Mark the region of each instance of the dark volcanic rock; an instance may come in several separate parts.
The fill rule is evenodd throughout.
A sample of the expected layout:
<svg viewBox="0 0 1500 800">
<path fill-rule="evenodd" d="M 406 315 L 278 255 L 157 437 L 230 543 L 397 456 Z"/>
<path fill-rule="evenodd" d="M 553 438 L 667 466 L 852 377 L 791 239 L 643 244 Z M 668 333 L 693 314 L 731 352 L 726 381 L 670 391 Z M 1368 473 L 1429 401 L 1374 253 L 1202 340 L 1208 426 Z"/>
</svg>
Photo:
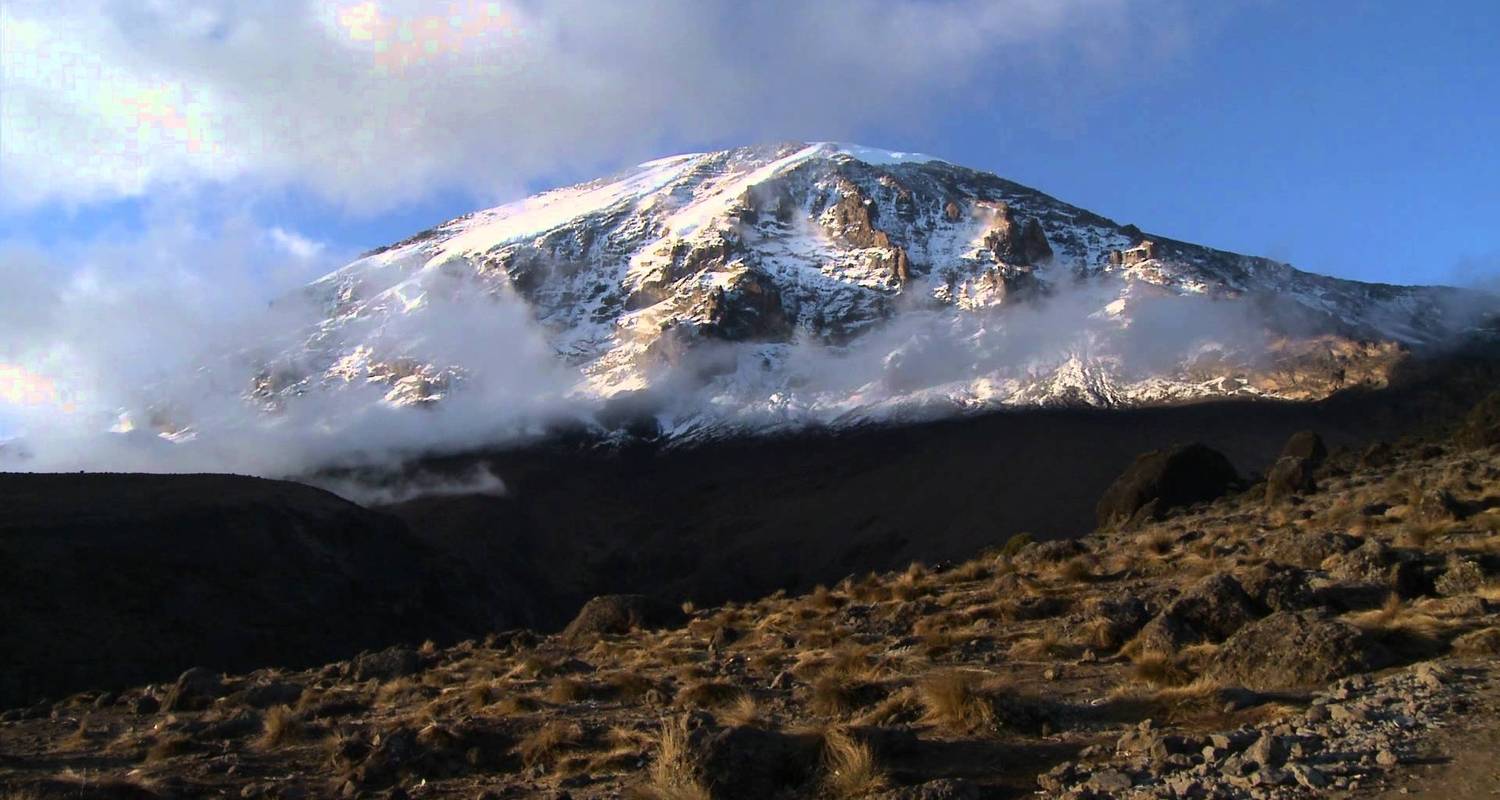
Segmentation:
<svg viewBox="0 0 1500 800">
<path fill-rule="evenodd" d="M 1317 486 L 1314 477 L 1315 464 L 1309 458 L 1285 456 L 1278 459 L 1271 468 L 1266 478 L 1265 497 L 1267 503 L 1277 503 L 1297 495 L 1315 491 Z"/>
<path fill-rule="evenodd" d="M 1307 572 L 1301 569 L 1283 564 L 1267 563 L 1253 568 L 1238 578 L 1247 595 L 1266 611 L 1294 611 L 1312 606 L 1316 600 Z"/>
<path fill-rule="evenodd" d="M 168 691 L 161 705 L 161 710 L 168 712 L 201 710 L 211 705 L 213 701 L 225 694 L 225 687 L 220 675 L 203 668 L 195 667 L 184 672 Z"/>
<path fill-rule="evenodd" d="M 1217 498 L 1229 491 L 1239 480 L 1237 472 L 1224 455 L 1202 444 L 1188 444 L 1143 454 L 1112 484 L 1099 501 L 1096 508 L 1096 523 L 1102 527 L 1131 520 L 1141 509 L 1155 501 L 1155 515 L 1159 515 L 1170 509 Z"/>
<path fill-rule="evenodd" d="M 1474 406 L 1465 419 L 1455 438 L 1461 446 L 1472 448 L 1482 448 L 1500 444 L 1500 390 L 1491 394 Z"/>
<path fill-rule="evenodd" d="M 1380 668 L 1393 662 L 1390 652 L 1353 626 L 1338 620 L 1321 609 L 1298 612 L 1278 612 L 1245 626 L 1221 646 L 1208 673 L 1211 677 L 1259 691 L 1274 691 L 1322 685 L 1346 675 Z"/>
<path fill-rule="evenodd" d="M 1322 439 L 1316 432 L 1305 430 L 1294 434 L 1290 437 L 1280 454 L 1281 458 L 1293 458 L 1306 459 L 1315 468 L 1322 465 L 1328 457 L 1328 450 Z"/>
<path fill-rule="evenodd" d="M 1256 617 L 1256 608 L 1238 581 L 1228 574 L 1218 573 L 1204 578 L 1173 602 L 1141 630 L 1136 639 L 1143 651 L 1171 654 L 1186 646 L 1203 642 L 1216 642 L 1224 640 Z"/>
<path fill-rule="evenodd" d="M 661 627 L 677 623 L 682 619 L 681 611 L 660 600 L 643 595 L 608 595 L 592 598 L 579 612 L 577 616 L 563 631 L 563 638 L 571 644 L 582 644 L 600 635 L 627 633 L 636 628 Z"/>
<path fill-rule="evenodd" d="M 737 726 L 723 729 L 700 728 L 695 738 L 701 735 L 704 772 L 716 787 L 715 796 L 731 800 L 756 800 L 777 796 L 790 787 L 804 783 L 817 769 L 821 748 L 816 736 L 791 734 L 748 726 Z"/>
</svg>

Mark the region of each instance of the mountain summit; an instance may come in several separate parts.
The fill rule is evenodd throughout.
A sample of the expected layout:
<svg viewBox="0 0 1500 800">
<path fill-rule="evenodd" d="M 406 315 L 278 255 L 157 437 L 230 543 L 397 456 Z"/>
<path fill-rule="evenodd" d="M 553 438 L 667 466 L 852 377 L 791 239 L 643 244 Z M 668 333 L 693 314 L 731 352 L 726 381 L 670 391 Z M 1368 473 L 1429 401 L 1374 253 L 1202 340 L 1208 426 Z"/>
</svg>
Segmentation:
<svg viewBox="0 0 1500 800">
<path fill-rule="evenodd" d="M 364 256 L 307 288 L 323 319 L 290 349 L 261 355 L 250 398 L 273 412 L 303 397 L 363 387 L 376 402 L 399 405 L 439 404 L 485 378 L 485 363 L 498 354 L 544 361 L 562 395 L 589 406 L 606 429 L 613 409 L 653 419 L 668 436 L 715 430 L 940 414 L 1010 405 L 1078 404 L 1120 406 L 1240 395 L 1309 400 L 1358 383 L 1378 385 L 1409 349 L 1444 341 L 1462 331 L 1473 294 L 1454 289 L 1369 284 L 1315 275 L 1276 262 L 1177 241 L 1118 223 L 993 175 L 927 156 L 832 143 L 789 143 L 669 157 L 648 162 L 614 177 L 556 190 L 459 218 Z"/>
</svg>

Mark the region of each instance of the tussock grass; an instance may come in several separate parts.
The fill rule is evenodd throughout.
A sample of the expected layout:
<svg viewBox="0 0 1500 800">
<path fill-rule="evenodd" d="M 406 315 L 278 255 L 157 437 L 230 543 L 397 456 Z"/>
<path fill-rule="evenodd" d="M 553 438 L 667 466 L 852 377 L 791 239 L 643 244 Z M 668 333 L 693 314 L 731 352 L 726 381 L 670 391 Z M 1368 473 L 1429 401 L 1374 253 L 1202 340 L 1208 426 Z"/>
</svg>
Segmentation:
<svg viewBox="0 0 1500 800">
<path fill-rule="evenodd" d="M 1056 629 L 1049 626 L 1041 631 L 1036 635 L 1018 641 L 1010 647 L 1009 653 L 1012 658 L 1024 660 L 1049 660 L 1061 654 L 1063 649 Z"/>
<path fill-rule="evenodd" d="M 862 798 L 884 790 L 889 784 L 889 777 L 879 764 L 872 750 L 867 744 L 856 739 L 845 729 L 833 726 L 823 733 L 823 796 L 835 798 Z"/>
<path fill-rule="evenodd" d="M 1094 579 L 1093 566 L 1085 556 L 1076 556 L 1061 563 L 1057 568 L 1055 574 L 1059 580 L 1069 583 L 1080 583 L 1089 581 Z"/>
<path fill-rule="evenodd" d="M 739 686 L 723 681 L 705 680 L 691 684 L 683 689 L 677 696 L 677 704 L 689 708 L 717 709 L 726 707 L 738 702 L 745 693 Z"/>
<path fill-rule="evenodd" d="M 193 748 L 193 742 L 188 736 L 174 733 L 166 733 L 155 740 L 147 749 L 144 755 L 144 762 L 148 764 L 156 764 L 187 753 L 191 752 Z"/>
<path fill-rule="evenodd" d="M 1450 626 L 1432 615 L 1423 612 L 1393 593 L 1380 608 L 1350 614 L 1347 618 L 1349 622 L 1368 632 L 1379 635 L 1403 634 L 1431 640 L 1439 638 Z"/>
<path fill-rule="evenodd" d="M 925 712 L 923 721 L 951 734 L 972 735 L 991 731 L 996 725 L 996 714 L 990 697 L 982 688 L 983 678 L 980 674 L 964 670 L 953 669 L 934 672 L 922 677 L 916 684 L 917 697 Z"/>
<path fill-rule="evenodd" d="M 763 711 L 753 696 L 749 694 L 744 694 L 737 700 L 723 708 L 717 715 L 718 719 L 725 724 L 735 727 L 763 727 L 768 721 Z"/>
<path fill-rule="evenodd" d="M 301 742 L 308 735 L 308 729 L 301 715 L 288 706 L 282 705 L 273 708 L 266 712 L 263 721 L 263 733 L 257 741 L 257 746 L 262 749 L 273 749 Z"/>
<path fill-rule="evenodd" d="M 565 752 L 580 745 L 583 737 L 582 729 L 575 723 L 563 721 L 552 721 L 543 725 L 522 739 L 515 747 L 516 754 L 520 756 L 526 768 L 540 767 L 549 770 L 556 766 Z"/>
<path fill-rule="evenodd" d="M 1175 659 L 1165 654 L 1153 653 L 1139 653 L 1132 660 L 1129 676 L 1132 681 L 1157 689 L 1180 686 L 1189 683 L 1193 677 L 1191 673 Z"/>
<path fill-rule="evenodd" d="M 637 800 L 713 800 L 705 782 L 700 758 L 693 748 L 686 717 L 680 717 L 663 723 L 656 745 L 656 753 L 647 772 L 647 780 L 644 785 L 634 788 L 629 794 Z"/>
</svg>

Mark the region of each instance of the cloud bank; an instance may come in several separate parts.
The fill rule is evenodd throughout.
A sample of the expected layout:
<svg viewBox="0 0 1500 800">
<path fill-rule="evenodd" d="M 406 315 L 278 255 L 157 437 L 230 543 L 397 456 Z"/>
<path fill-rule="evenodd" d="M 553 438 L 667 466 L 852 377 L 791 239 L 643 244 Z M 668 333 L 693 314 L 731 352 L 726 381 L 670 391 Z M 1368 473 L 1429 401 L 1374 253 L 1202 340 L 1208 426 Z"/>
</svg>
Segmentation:
<svg viewBox="0 0 1500 800">
<path fill-rule="evenodd" d="M 1013 108 L 1024 114 L 1027 98 L 1073 94 L 1125 74 L 1182 44 L 1184 9 L 1174 0 L 792 0 L 660 0 L 638 3 L 492 1 L 218 0 L 7 0 L 0 9 L 0 202 L 10 207 L 82 203 L 147 194 L 157 186 L 246 180 L 262 186 L 302 186 L 348 209 L 376 211 L 452 186 L 491 200 L 553 174 L 581 178 L 688 143 L 837 137 L 872 128 L 910 131 L 938 109 Z"/>
</svg>

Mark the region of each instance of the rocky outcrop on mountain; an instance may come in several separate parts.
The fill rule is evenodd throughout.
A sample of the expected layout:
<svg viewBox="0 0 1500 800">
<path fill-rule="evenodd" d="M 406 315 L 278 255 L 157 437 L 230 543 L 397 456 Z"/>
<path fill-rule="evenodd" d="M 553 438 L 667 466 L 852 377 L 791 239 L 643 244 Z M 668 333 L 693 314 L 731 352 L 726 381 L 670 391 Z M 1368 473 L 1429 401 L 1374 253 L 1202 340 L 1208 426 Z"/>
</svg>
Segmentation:
<svg viewBox="0 0 1500 800">
<path fill-rule="evenodd" d="M 982 244 L 991 254 L 997 263 L 1025 266 L 1037 266 L 1052 258 L 1053 252 L 1038 221 L 1031 218 L 1020 221 L 1007 203 L 998 203 L 994 210 L 994 221 L 982 239 Z"/>
</svg>

